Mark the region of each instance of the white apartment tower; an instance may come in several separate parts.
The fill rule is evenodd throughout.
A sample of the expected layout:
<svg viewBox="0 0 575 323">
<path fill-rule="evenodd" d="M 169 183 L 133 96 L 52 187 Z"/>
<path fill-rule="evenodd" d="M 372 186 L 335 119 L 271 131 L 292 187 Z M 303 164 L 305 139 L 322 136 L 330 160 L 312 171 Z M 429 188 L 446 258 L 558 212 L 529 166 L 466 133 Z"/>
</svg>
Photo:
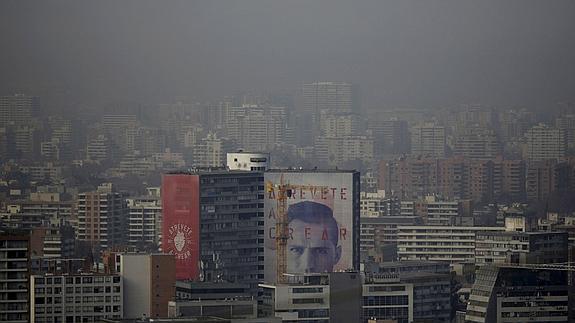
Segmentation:
<svg viewBox="0 0 575 323">
<path fill-rule="evenodd" d="M 142 197 L 127 199 L 127 204 L 129 208 L 128 231 L 128 244 L 132 247 L 139 249 L 151 247 L 155 249 L 158 246 L 161 233 L 161 223 L 162 209 L 160 196 L 144 196 Z"/>
</svg>

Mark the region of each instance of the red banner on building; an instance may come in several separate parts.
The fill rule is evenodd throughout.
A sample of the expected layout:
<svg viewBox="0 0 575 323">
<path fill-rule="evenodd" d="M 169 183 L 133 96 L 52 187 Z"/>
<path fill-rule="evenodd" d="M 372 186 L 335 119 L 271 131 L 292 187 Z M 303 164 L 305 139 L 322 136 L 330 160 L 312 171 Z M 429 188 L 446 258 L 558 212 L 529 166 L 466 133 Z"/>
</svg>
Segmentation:
<svg viewBox="0 0 575 323">
<path fill-rule="evenodd" d="M 175 175 L 167 174 L 162 177 L 162 206 L 163 210 L 162 231 L 162 249 L 164 253 L 169 253 L 174 255 L 176 260 L 176 279 L 181 280 L 197 280 L 199 277 L 199 233 L 200 228 L 199 221 L 199 177 L 196 175 L 174 174 Z"/>
</svg>

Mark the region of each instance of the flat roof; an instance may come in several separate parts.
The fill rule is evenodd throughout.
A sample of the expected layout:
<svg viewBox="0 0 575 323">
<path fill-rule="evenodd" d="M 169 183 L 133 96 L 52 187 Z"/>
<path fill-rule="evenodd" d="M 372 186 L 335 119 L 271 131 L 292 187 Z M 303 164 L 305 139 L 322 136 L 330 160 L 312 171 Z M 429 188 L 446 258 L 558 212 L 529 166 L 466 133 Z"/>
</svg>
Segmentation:
<svg viewBox="0 0 575 323">
<path fill-rule="evenodd" d="M 435 261 L 417 260 L 404 260 L 406 261 L 385 262 L 379 263 L 379 267 L 382 268 L 388 268 L 403 267 L 419 265 L 438 265 L 442 266 L 449 267 L 449 264 L 444 262 Z"/>
<path fill-rule="evenodd" d="M 311 169 L 301 168 L 286 168 L 284 169 L 269 169 L 264 172 L 268 173 L 266 172 L 273 173 L 285 173 L 283 172 L 292 173 L 358 173 L 360 172 L 356 170 L 336 169 L 323 169 L 315 168 Z"/>
</svg>

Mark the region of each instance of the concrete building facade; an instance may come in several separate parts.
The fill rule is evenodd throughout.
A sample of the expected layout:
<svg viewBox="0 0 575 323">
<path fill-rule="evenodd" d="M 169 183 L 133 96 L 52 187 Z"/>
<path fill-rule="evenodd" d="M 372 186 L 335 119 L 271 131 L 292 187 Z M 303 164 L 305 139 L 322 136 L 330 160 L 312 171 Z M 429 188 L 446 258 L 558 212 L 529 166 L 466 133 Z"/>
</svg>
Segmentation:
<svg viewBox="0 0 575 323">
<path fill-rule="evenodd" d="M 476 233 L 484 231 L 504 231 L 505 227 L 476 227 L 454 226 L 399 226 L 397 243 L 398 257 L 400 261 L 409 260 L 418 260 L 441 261 L 452 263 L 475 262 L 475 251 Z"/>
<path fill-rule="evenodd" d="M 41 275 L 31 275 L 30 280 L 30 288 L 31 292 L 30 301 L 30 322 L 35 323 L 60 322 L 72 323 L 85 322 L 99 322 L 103 319 L 119 319 L 123 317 L 123 298 L 122 277 L 118 275 L 109 275 L 93 273 L 88 274 L 62 275 L 45 274 Z"/>
</svg>

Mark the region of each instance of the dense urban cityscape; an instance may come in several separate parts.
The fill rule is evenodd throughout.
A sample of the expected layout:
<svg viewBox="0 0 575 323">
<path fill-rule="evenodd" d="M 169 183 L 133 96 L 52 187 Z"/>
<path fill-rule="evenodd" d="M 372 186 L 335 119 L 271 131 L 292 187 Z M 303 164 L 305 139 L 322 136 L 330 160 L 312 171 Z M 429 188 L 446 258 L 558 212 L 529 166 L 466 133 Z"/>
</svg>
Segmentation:
<svg viewBox="0 0 575 323">
<path fill-rule="evenodd" d="M 575 313 L 575 127 L 575 106 L 572 86 L 562 98 L 537 106 L 492 103 L 486 98 L 456 104 L 412 105 L 376 104 L 355 77 L 327 77 L 321 73 L 314 81 L 303 78 L 281 90 L 222 91 L 208 99 L 195 93 L 128 101 L 105 96 L 78 104 L 76 94 L 55 93 L 0 77 L 0 316 L 0 322 L 206 322 L 304 323 L 345 322 L 425 323 L 430 322 L 575 322 Z M 11 56 L 0 53 L 3 63 L 11 64 Z"/>
</svg>

